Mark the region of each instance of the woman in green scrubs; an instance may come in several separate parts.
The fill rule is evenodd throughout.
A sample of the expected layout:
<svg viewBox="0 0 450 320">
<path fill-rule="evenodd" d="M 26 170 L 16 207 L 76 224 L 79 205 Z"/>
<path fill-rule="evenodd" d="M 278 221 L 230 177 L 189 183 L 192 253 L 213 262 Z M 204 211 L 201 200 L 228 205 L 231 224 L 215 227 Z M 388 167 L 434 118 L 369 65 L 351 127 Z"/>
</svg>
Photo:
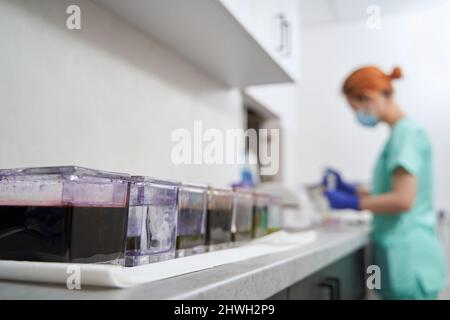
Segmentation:
<svg viewBox="0 0 450 320">
<path fill-rule="evenodd" d="M 332 209 L 370 210 L 374 213 L 373 230 L 374 263 L 381 268 L 381 286 L 379 293 L 383 299 L 436 299 L 439 292 L 445 285 L 445 264 L 442 249 L 437 235 L 436 216 L 433 206 L 433 164 L 431 144 L 424 129 L 404 114 L 393 98 L 392 80 L 401 78 L 401 71 L 396 67 L 389 76 L 376 67 L 364 67 L 353 72 L 345 81 L 343 91 L 359 122 L 365 126 L 372 127 L 381 122 L 386 123 L 391 129 L 389 137 L 376 163 L 373 174 L 373 183 L 371 192 L 345 182 L 336 171 L 329 170 L 324 178 L 324 183 L 331 173 L 336 181 L 334 189 L 324 189 Z"/>
</svg>

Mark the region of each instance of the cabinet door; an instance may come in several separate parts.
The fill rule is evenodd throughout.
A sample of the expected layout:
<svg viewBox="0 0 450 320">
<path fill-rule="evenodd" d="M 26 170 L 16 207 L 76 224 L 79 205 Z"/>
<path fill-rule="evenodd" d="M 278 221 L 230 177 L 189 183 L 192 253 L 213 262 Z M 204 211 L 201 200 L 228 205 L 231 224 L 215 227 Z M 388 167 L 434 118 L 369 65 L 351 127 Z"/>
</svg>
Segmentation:
<svg viewBox="0 0 450 320">
<path fill-rule="evenodd" d="M 299 8 L 298 1 L 294 0 L 221 0 L 224 6 L 228 9 L 255 40 L 257 40 L 260 44 L 284 70 L 290 74 L 294 79 L 298 77 L 300 56 L 299 39 L 300 35 L 299 24 Z"/>
<path fill-rule="evenodd" d="M 365 276 L 364 271 L 365 267 L 364 256 L 364 249 L 361 249 L 348 255 L 328 266 L 318 271 L 304 279 L 292 285 L 278 294 L 274 295 L 271 299 L 306 300 L 352 300 L 363 299 L 366 293 L 365 286 Z"/>
<path fill-rule="evenodd" d="M 275 53 L 284 69 L 288 70 L 292 74 L 294 78 L 297 78 L 299 73 L 300 59 L 300 40 L 299 9 L 298 1 L 294 0 L 279 0 L 281 1 L 276 1 L 278 5 L 275 12 L 275 23 L 274 27 L 275 32 L 275 36 L 273 40 L 273 46 L 275 49 Z"/>
<path fill-rule="evenodd" d="M 333 295 L 333 299 L 353 300 L 362 299 L 365 297 L 365 275 L 364 250 L 362 249 L 349 255 L 336 262 L 320 271 L 319 273 L 322 279 L 321 284 L 323 286 L 328 284 L 331 285 Z"/>
</svg>

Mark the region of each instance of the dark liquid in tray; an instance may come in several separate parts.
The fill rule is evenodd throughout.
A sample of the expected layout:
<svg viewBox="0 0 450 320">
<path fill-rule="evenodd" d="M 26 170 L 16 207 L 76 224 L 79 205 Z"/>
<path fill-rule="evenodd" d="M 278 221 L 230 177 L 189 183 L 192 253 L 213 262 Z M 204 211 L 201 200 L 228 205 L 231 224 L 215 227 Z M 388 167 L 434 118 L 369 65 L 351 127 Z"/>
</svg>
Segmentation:
<svg viewBox="0 0 450 320">
<path fill-rule="evenodd" d="M 141 237 L 139 236 L 128 236 L 126 240 L 126 244 L 127 254 L 135 252 L 138 253 L 141 248 Z"/>
<path fill-rule="evenodd" d="M 198 246 L 205 245 L 206 237 L 202 225 L 202 220 L 203 210 L 195 209 L 184 208 L 180 208 L 180 212 L 178 222 L 178 235 L 176 241 L 176 249 L 189 249 Z"/>
<path fill-rule="evenodd" d="M 0 206 L 0 259 L 7 260 L 41 261 L 46 262 L 69 262 L 86 263 L 105 262 L 123 257 L 126 237 L 128 208 L 90 207 L 64 207 Z"/>
<path fill-rule="evenodd" d="M 176 248 L 179 249 L 188 249 L 203 245 L 205 245 L 205 243 L 206 235 L 204 234 L 202 235 L 190 235 L 178 236 L 176 240 Z"/>
<path fill-rule="evenodd" d="M 231 210 L 224 210 L 208 209 L 207 226 L 207 245 L 215 244 L 219 244 L 232 241 L 231 226 L 232 218 L 232 214 Z"/>
</svg>

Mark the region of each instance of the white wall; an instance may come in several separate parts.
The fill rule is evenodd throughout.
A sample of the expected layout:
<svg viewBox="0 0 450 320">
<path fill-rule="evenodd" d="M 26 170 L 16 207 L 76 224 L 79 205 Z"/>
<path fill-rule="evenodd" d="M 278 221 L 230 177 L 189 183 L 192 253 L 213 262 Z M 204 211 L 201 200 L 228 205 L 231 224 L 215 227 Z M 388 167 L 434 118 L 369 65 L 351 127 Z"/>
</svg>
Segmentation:
<svg viewBox="0 0 450 320">
<path fill-rule="evenodd" d="M 209 166 L 205 165 L 173 166 L 170 157 L 172 144 L 170 137 L 173 130 L 180 127 L 192 129 L 194 120 L 204 120 L 205 127 L 224 128 L 242 128 L 241 99 L 238 91 L 223 88 L 128 24 L 112 16 L 90 1 L 60 0 L 0 0 L 0 38 L 2 42 L 0 53 L 0 168 L 75 164 L 94 168 L 221 185 L 225 185 L 238 177 L 238 168 L 234 166 Z M 66 28 L 66 9 L 69 4 L 80 4 L 82 12 L 82 31 L 71 31 Z"/>
<path fill-rule="evenodd" d="M 394 65 L 402 66 L 406 77 L 395 84 L 397 91 L 397 100 L 407 113 L 427 129 L 434 145 L 435 161 L 437 207 L 450 207 L 450 96 L 450 2 L 446 4 L 429 10 L 402 14 L 390 15 L 383 18 L 382 30 L 369 30 L 364 20 L 347 23 L 340 23 L 304 28 L 302 34 L 302 82 L 300 86 L 299 127 L 301 138 L 298 144 L 301 160 L 299 164 L 300 174 L 302 181 L 315 181 L 324 165 L 330 164 L 341 170 L 349 178 L 369 181 L 373 164 L 389 132 L 385 126 L 374 130 L 364 129 L 357 125 L 340 92 L 342 81 L 349 72 L 363 64 L 377 64 L 389 72 Z"/>
<path fill-rule="evenodd" d="M 234 166 L 174 166 L 170 160 L 172 130 L 182 127 L 191 128 L 194 120 L 204 120 L 207 127 L 224 128 L 242 127 L 241 98 L 237 90 L 225 89 L 131 26 L 86 0 L 0 0 L 0 37 L 2 41 L 0 56 L 0 168 L 73 164 L 102 169 L 224 185 L 237 178 L 239 169 Z M 324 166 L 331 165 L 340 169 L 351 179 L 370 180 L 372 166 L 387 135 L 387 128 L 363 129 L 355 121 L 340 93 L 341 82 L 348 72 L 361 64 L 374 63 L 388 69 L 397 64 L 404 69 L 406 78 L 397 83 L 397 98 L 408 113 L 428 129 L 435 148 L 438 205 L 449 205 L 450 175 L 450 127 L 446 124 L 450 118 L 450 65 L 447 60 L 450 55 L 450 10 L 448 6 L 431 11 L 385 17 L 381 31 L 367 30 L 364 21 L 303 28 L 301 38 L 301 82 L 297 85 L 270 86 L 262 89 L 251 89 L 255 95 L 273 105 L 281 116 L 285 127 L 283 177 L 287 185 L 317 181 Z M 66 6 L 73 3 L 82 5 L 82 31 L 69 31 L 65 26 Z"/>
</svg>

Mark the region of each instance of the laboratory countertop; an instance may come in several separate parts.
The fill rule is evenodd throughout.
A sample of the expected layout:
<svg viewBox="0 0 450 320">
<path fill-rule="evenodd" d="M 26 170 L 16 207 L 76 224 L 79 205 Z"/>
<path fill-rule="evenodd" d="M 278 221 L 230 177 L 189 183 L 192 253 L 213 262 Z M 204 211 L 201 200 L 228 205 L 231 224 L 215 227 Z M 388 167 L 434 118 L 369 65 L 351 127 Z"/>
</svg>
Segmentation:
<svg viewBox="0 0 450 320">
<path fill-rule="evenodd" d="M 323 226 L 315 228 L 317 235 L 316 241 L 293 250 L 253 258 L 175 277 L 149 283 L 125 289 L 116 289 L 92 287 L 83 287 L 79 290 L 69 290 L 63 285 L 57 285 L 0 281 L 0 299 L 265 299 L 349 254 L 365 246 L 369 242 L 370 227 L 361 226 Z"/>
</svg>

